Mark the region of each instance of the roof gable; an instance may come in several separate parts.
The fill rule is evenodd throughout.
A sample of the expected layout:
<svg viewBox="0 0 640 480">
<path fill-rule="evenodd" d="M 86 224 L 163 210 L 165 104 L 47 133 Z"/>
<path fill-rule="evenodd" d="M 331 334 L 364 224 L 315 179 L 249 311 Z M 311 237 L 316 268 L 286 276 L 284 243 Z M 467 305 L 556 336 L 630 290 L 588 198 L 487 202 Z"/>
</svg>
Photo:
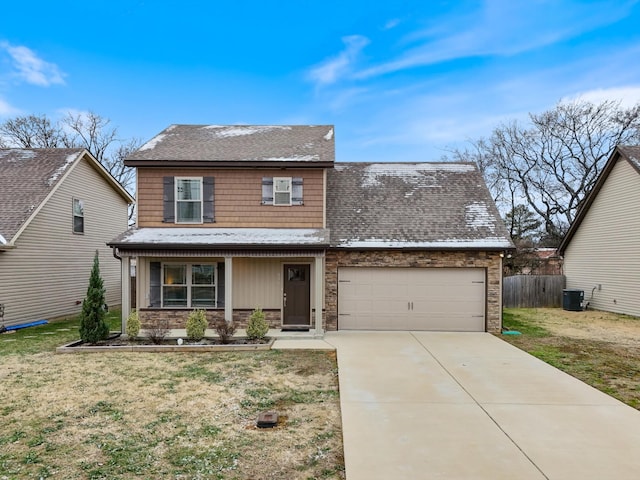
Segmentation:
<svg viewBox="0 0 640 480">
<path fill-rule="evenodd" d="M 340 163 L 328 172 L 327 201 L 327 220 L 331 235 L 331 246 L 350 248 L 487 249 L 496 250 L 514 248 L 512 243 L 482 177 L 473 163 Z"/>
<path fill-rule="evenodd" d="M 74 149 L 0 149 L 0 248 L 10 246 L 25 228 L 79 161 L 84 158 L 89 162 L 128 203 L 133 203 L 133 199 L 89 152 L 81 148 Z"/>
<path fill-rule="evenodd" d="M 237 125 L 226 126 L 214 125 L 171 125 L 130 155 L 125 162 L 127 166 L 215 166 L 219 167 L 264 166 L 319 167 L 329 167 L 333 165 L 335 154 L 334 130 L 333 126 Z"/>
<path fill-rule="evenodd" d="M 612 153 L 602 170 L 594 186 L 585 199 L 583 204 L 558 248 L 559 253 L 563 255 L 569 244 L 582 223 L 590 208 L 612 171 L 616 164 L 620 160 L 627 161 L 640 176 L 640 146 L 617 146 Z"/>
</svg>

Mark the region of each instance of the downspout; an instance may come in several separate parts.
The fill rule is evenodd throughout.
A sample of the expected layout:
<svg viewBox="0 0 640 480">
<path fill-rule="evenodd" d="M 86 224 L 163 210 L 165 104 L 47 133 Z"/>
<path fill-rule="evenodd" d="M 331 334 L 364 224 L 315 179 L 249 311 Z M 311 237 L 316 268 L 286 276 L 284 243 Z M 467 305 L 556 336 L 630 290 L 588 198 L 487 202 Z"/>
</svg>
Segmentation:
<svg viewBox="0 0 640 480">
<path fill-rule="evenodd" d="M 122 271 L 122 257 L 120 257 L 116 252 L 118 247 L 112 246 L 112 251 L 113 257 L 120 261 L 121 266 L 120 270 Z M 121 335 L 125 333 L 125 325 L 123 317 L 123 315 L 121 312 L 121 331 L 120 333 Z M 121 296 L 122 294 L 122 285 L 121 287 Z"/>
</svg>

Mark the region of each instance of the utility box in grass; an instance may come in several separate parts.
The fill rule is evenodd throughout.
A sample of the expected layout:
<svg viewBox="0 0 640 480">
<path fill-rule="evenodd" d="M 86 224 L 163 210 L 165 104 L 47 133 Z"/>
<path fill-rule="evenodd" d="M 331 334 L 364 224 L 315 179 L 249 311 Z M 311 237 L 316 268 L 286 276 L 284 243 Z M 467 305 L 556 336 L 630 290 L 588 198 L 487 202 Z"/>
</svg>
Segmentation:
<svg viewBox="0 0 640 480">
<path fill-rule="evenodd" d="M 563 309 L 567 311 L 582 311 L 582 307 L 584 298 L 584 291 L 575 289 L 563 289 Z"/>
</svg>

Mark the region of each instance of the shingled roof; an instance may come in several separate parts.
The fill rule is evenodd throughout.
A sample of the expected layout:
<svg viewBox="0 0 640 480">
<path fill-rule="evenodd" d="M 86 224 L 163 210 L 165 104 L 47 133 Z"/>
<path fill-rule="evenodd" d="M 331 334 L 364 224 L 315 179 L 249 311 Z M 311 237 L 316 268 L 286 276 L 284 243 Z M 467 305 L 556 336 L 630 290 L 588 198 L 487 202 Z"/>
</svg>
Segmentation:
<svg viewBox="0 0 640 480">
<path fill-rule="evenodd" d="M 79 158 L 84 149 L 0 149 L 0 244 L 9 244 L 23 224 L 41 204 L 68 167 Z"/>
<path fill-rule="evenodd" d="M 329 167 L 333 165 L 335 153 L 334 128 L 329 125 L 322 126 L 242 125 L 223 126 L 217 125 L 172 125 L 139 148 L 126 159 L 126 166 L 214 166 L 218 167 L 257 166 L 282 166 L 282 162 L 292 167 Z"/>
<path fill-rule="evenodd" d="M 328 174 L 327 203 L 327 218 L 332 247 L 362 249 L 372 248 L 459 249 L 505 250 L 515 248 L 481 175 L 473 163 L 339 163 Z"/>
<path fill-rule="evenodd" d="M 57 187 L 63 177 L 84 155 L 119 192 L 128 202 L 133 202 L 132 198 L 86 150 L 81 148 L 73 149 L 0 149 L 0 247 L 8 248 L 16 239 L 17 235 L 42 206 L 46 199 Z"/>
</svg>

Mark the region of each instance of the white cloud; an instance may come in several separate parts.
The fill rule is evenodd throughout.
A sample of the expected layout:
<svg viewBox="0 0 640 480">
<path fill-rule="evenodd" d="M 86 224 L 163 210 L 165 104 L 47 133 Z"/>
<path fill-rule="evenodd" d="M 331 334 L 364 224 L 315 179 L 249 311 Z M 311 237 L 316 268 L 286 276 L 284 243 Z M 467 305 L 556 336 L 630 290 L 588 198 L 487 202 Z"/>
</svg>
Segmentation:
<svg viewBox="0 0 640 480">
<path fill-rule="evenodd" d="M 336 56 L 325 61 L 310 70 L 308 77 L 319 85 L 326 85 L 334 83 L 351 72 L 353 69 L 353 65 L 362 50 L 370 41 L 365 37 L 358 35 L 352 35 L 341 38 L 346 48 Z"/>
<path fill-rule="evenodd" d="M 388 30 L 392 29 L 396 27 L 400 24 L 400 20 L 396 18 L 395 18 L 386 22 L 383 29 L 386 30 Z"/>
<path fill-rule="evenodd" d="M 608 9 L 592 9 L 579 3 L 571 5 L 557 5 L 552 2 L 522 2 L 489 2 L 483 3 L 479 10 L 431 19 L 433 24 L 420 31 L 411 32 L 405 38 L 405 42 L 414 45 L 392 58 L 354 73 L 353 78 L 364 79 L 415 67 L 434 64 L 456 59 L 480 56 L 509 56 L 547 46 L 601 26 L 613 23 L 628 14 L 632 4 L 628 2 L 608 6 Z"/>
<path fill-rule="evenodd" d="M 8 117 L 19 114 L 20 110 L 12 106 L 7 102 L 4 99 L 0 98 L 0 117 Z"/>
<path fill-rule="evenodd" d="M 579 93 L 568 97 L 568 101 L 577 100 L 584 100 L 597 104 L 608 100 L 620 102 L 620 106 L 624 108 L 631 108 L 640 102 L 640 85 L 632 85 L 628 86 L 605 88 L 595 89 Z"/>
<path fill-rule="evenodd" d="M 16 71 L 15 75 L 26 82 L 31 84 L 45 87 L 54 84 L 64 84 L 64 73 L 60 71 L 57 65 L 45 61 L 38 57 L 36 53 L 24 46 L 14 46 L 6 42 L 1 42 L 0 48 L 5 49 L 13 61 L 13 65 Z"/>
</svg>

